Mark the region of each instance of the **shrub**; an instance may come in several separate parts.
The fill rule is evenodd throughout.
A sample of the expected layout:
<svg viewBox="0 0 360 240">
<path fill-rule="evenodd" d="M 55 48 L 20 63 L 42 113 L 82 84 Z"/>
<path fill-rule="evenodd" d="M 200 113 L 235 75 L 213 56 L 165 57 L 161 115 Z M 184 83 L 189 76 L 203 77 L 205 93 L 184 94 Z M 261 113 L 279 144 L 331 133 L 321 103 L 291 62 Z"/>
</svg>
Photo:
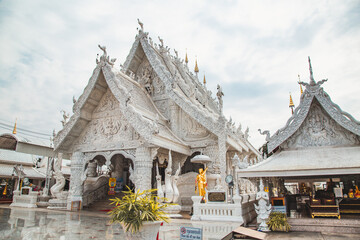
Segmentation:
<svg viewBox="0 0 360 240">
<path fill-rule="evenodd" d="M 270 230 L 273 231 L 286 231 L 286 232 L 290 231 L 290 226 L 287 220 L 286 214 L 285 213 L 277 212 L 271 212 L 269 219 L 267 223 Z"/>
<path fill-rule="evenodd" d="M 144 190 L 144 191 L 137 190 L 136 192 L 132 192 L 128 186 L 128 190 L 123 192 L 125 195 L 120 199 L 116 197 L 115 199 L 110 199 L 112 204 L 116 205 L 109 213 L 111 217 L 111 223 L 120 223 L 127 232 L 130 230 L 133 233 L 138 232 L 143 223 L 147 221 L 162 221 L 169 222 L 169 218 L 164 211 L 169 204 L 160 203 L 158 197 L 154 193 L 157 189 Z"/>
</svg>

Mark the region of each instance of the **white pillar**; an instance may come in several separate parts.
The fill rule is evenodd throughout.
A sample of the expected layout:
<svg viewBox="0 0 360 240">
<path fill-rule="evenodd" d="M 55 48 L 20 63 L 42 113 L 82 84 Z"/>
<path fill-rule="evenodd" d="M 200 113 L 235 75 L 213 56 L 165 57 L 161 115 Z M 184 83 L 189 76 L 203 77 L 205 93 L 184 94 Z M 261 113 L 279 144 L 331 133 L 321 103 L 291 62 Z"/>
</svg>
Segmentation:
<svg viewBox="0 0 360 240">
<path fill-rule="evenodd" d="M 151 156 L 151 149 L 147 147 L 140 147 L 136 149 L 136 153 L 134 167 L 135 177 L 134 177 L 136 190 L 138 189 L 142 190 L 146 190 L 151 189 L 151 184 L 152 168 L 153 164 Z"/>
<path fill-rule="evenodd" d="M 70 188 L 68 197 L 67 202 L 67 209 L 71 211 L 71 202 L 76 200 L 77 201 L 82 201 L 83 191 L 83 186 L 81 178 L 83 171 L 84 154 L 81 152 L 75 152 L 72 154 L 71 161 L 71 169 L 70 184 Z"/>
</svg>

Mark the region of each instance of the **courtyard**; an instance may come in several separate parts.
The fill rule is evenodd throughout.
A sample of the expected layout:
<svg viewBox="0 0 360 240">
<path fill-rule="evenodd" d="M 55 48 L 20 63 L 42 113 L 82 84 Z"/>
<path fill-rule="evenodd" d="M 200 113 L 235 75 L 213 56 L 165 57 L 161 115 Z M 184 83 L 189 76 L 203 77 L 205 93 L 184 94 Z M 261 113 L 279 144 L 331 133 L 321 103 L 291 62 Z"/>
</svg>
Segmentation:
<svg viewBox="0 0 360 240">
<path fill-rule="evenodd" d="M 49 210 L 41 208 L 34 209 L 18 208 L 11 208 L 3 203 L 0 207 L 0 230 L 1 232 L 0 239 L 8 240 L 43 239 L 61 240 L 70 239 L 124 239 L 123 231 L 119 225 L 115 224 L 110 224 L 107 214 L 103 212 L 86 211 L 76 212 Z M 180 239 L 179 232 L 181 226 L 203 228 L 203 240 L 214 240 L 221 239 L 231 231 L 239 226 L 238 223 L 228 222 L 191 221 L 185 218 L 183 219 L 172 219 L 170 223 L 164 225 L 160 228 L 159 239 L 164 240 L 173 240 Z M 354 239 L 360 239 L 359 234 L 322 233 L 320 232 L 302 232 L 274 233 L 272 232 L 268 234 L 266 239 L 298 239 L 327 240 Z"/>
</svg>

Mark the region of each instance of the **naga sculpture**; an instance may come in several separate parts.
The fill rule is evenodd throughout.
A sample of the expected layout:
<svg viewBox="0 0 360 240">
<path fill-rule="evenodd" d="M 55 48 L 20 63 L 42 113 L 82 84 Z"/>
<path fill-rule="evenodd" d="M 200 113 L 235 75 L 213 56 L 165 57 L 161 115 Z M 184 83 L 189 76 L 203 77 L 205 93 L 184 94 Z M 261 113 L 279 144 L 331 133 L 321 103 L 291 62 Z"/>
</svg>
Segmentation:
<svg viewBox="0 0 360 240">
<path fill-rule="evenodd" d="M 167 202 L 171 202 L 173 198 L 173 191 L 171 178 L 172 170 L 172 161 L 171 150 L 169 150 L 169 160 L 167 168 L 165 170 L 165 197 Z"/>
<path fill-rule="evenodd" d="M 157 185 L 157 195 L 160 199 L 165 197 L 165 202 L 172 203 L 177 203 L 179 198 L 179 191 L 177 185 L 177 183 L 179 176 L 181 168 L 180 163 L 175 175 L 171 176 L 172 170 L 172 163 L 171 150 L 169 150 L 169 160 L 168 165 L 165 171 L 165 185 L 161 185 L 161 176 L 159 172 L 158 165 L 158 163 L 156 163 L 156 167 L 157 173 L 156 177 Z"/>
<path fill-rule="evenodd" d="M 180 163 L 179 161 L 179 166 L 174 176 L 172 176 L 172 182 L 173 192 L 173 196 L 172 203 L 177 203 L 180 195 L 179 192 L 179 191 L 177 187 L 177 182 L 179 178 L 180 171 L 181 169 Z"/>
<path fill-rule="evenodd" d="M 68 192 L 63 191 L 66 181 L 61 170 L 62 159 L 62 155 L 60 152 L 58 155 L 58 158 L 55 164 L 54 165 L 54 177 L 56 181 L 56 182 L 50 189 L 51 195 L 58 199 L 66 199 L 68 194 Z"/>
<path fill-rule="evenodd" d="M 270 140 L 270 131 L 268 130 L 261 131 L 261 129 L 258 129 L 259 133 L 262 135 L 266 135 L 266 139 L 265 139 L 268 143 Z"/>
<path fill-rule="evenodd" d="M 161 176 L 159 172 L 158 163 L 156 163 L 156 169 L 157 173 L 156 177 L 157 187 L 157 195 L 160 199 L 160 201 L 162 201 L 164 197 L 164 193 L 162 189 L 161 178 Z"/>
</svg>

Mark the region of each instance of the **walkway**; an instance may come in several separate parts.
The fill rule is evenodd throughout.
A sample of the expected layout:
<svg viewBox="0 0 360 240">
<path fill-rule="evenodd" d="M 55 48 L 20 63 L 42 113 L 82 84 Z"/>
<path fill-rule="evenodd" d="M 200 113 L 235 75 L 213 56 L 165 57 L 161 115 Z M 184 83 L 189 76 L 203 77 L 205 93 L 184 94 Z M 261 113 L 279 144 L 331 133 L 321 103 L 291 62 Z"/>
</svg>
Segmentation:
<svg viewBox="0 0 360 240">
<path fill-rule="evenodd" d="M 53 240 L 57 239 L 61 240 L 68 239 L 124 239 L 123 232 L 119 225 L 110 225 L 108 216 L 105 212 L 97 211 L 88 211 L 74 212 L 50 210 L 39 208 L 35 209 L 17 208 L 10 208 L 3 203 L 0 207 L 0 239 L 14 240 L 23 239 L 49 239 Z M 202 228 L 204 233 L 204 240 L 215 240 L 220 239 L 232 230 L 238 227 L 238 223 L 226 222 L 211 222 L 191 221 L 187 219 L 173 219 L 170 224 L 165 224 L 160 230 L 160 240 L 174 240 L 179 239 L 179 234 L 180 226 L 195 227 Z M 356 234 L 333 234 L 301 232 L 294 232 L 290 233 L 269 233 L 267 239 L 286 239 L 319 240 L 360 239 L 360 235 Z"/>
</svg>

